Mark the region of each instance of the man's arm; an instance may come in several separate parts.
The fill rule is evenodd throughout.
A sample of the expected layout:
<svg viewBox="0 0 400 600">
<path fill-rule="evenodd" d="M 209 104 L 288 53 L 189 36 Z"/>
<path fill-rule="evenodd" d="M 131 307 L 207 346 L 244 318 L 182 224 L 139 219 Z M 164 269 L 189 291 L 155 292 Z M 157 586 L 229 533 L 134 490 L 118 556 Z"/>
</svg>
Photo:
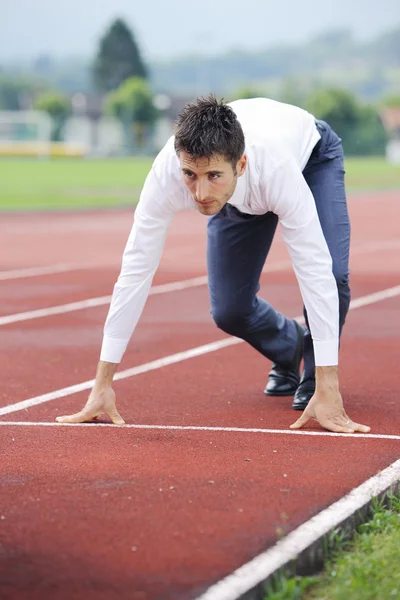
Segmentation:
<svg viewBox="0 0 400 600">
<path fill-rule="evenodd" d="M 296 429 L 301 427 L 311 419 L 316 418 L 323 427 L 335 432 L 368 432 L 370 428 L 351 421 L 345 413 L 339 387 L 338 362 L 339 334 L 339 311 L 338 292 L 332 269 L 332 260 L 320 224 L 313 196 L 297 164 L 292 159 L 282 163 L 275 172 L 269 187 L 271 209 L 278 215 L 284 239 L 292 259 L 293 266 L 308 315 L 313 342 L 316 368 L 316 391 L 307 408 L 292 428 Z"/>
<path fill-rule="evenodd" d="M 112 388 L 113 378 L 141 314 L 148 296 L 154 274 L 159 264 L 166 237 L 169 224 L 173 216 L 173 211 L 167 200 L 163 201 L 162 192 L 154 173 L 150 172 L 146 180 L 136 212 L 133 226 L 124 251 L 120 274 L 114 288 L 110 306 L 104 329 L 103 342 L 94 385 L 84 408 L 78 413 L 57 418 L 57 422 L 70 422 L 75 423 L 91 420 L 103 413 L 108 415 L 115 424 L 123 424 L 124 421 L 117 411 L 115 403 L 115 394 Z"/>
</svg>

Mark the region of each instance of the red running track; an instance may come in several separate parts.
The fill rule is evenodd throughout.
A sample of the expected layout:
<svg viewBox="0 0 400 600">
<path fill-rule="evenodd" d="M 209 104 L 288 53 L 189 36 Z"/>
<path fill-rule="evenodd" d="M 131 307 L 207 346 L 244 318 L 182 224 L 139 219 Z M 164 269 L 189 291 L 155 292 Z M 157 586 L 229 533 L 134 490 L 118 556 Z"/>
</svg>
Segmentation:
<svg viewBox="0 0 400 600">
<path fill-rule="evenodd" d="M 186 599 L 198 597 L 208 587 L 271 546 L 285 532 L 289 532 L 400 457 L 400 438 L 332 437 L 312 423 L 307 429 L 322 433 L 316 436 L 248 431 L 252 429 L 285 430 L 300 415 L 290 409 L 291 399 L 268 399 L 262 394 L 270 364 L 244 342 L 116 382 L 120 410 L 129 425 L 147 425 L 147 429 L 86 426 L 63 427 L 54 425 L 55 416 L 79 409 L 88 394 L 84 391 L 19 410 L 13 404 L 93 378 L 107 305 L 1 326 L 2 387 L 0 401 L 0 422 L 14 423 L 0 426 L 0 599 Z M 114 213 L 21 216 L 7 215 L 1 227 L 12 236 L 20 229 L 30 249 L 28 253 L 0 236 L 4 249 L 1 271 L 61 263 L 84 268 L 60 274 L 0 281 L 1 298 L 0 313 L 4 315 L 110 294 L 132 215 L 122 211 Z M 341 347 L 341 387 L 348 411 L 353 418 L 372 425 L 372 434 L 399 436 L 400 295 L 350 311 Z M 206 285 L 150 297 L 120 371 L 227 337 L 215 328 L 210 318 Z M 353 299 L 400 284 L 400 206 L 398 194 L 391 192 L 377 196 L 353 197 L 350 203 L 353 226 L 352 281 Z M 204 222 L 198 215 L 182 214 L 172 227 L 155 285 L 205 274 L 204 245 Z M 291 270 L 285 267 L 286 253 L 279 237 L 267 263 L 281 269 L 262 276 L 262 293 L 281 310 L 294 317 L 301 314 L 300 296 Z M 191 429 L 214 426 L 220 430 Z M 380 220 L 379 232 L 375 232 L 378 213 Z M 229 426 L 247 431 L 228 431 Z"/>
</svg>

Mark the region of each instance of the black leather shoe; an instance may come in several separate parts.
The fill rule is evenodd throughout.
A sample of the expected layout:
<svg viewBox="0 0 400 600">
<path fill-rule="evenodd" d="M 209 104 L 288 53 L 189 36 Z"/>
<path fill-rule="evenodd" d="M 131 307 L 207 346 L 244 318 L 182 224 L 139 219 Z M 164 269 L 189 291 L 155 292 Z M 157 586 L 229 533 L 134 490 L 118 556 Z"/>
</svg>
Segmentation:
<svg viewBox="0 0 400 600">
<path fill-rule="evenodd" d="M 292 363 L 289 367 L 282 367 L 277 363 L 273 363 L 264 392 L 267 396 L 290 396 L 294 395 L 299 384 L 300 378 L 299 369 L 303 354 L 304 328 L 295 321 L 295 323 L 298 335 L 298 339 L 295 356 Z"/>
<path fill-rule="evenodd" d="M 293 410 L 304 410 L 307 406 L 310 400 L 315 392 L 315 377 L 305 378 L 303 374 L 296 392 L 294 396 L 294 400 L 292 406 Z"/>
</svg>

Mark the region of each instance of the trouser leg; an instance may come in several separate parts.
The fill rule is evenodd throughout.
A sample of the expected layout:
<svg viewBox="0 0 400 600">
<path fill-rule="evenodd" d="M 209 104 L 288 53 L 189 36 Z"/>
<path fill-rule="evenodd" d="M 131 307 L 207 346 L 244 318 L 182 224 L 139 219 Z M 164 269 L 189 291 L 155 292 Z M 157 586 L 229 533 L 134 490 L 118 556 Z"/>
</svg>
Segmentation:
<svg viewBox="0 0 400 600">
<path fill-rule="evenodd" d="M 277 217 L 272 213 L 254 217 L 236 218 L 238 211 L 228 205 L 221 212 L 209 219 L 207 241 L 207 255 L 211 311 L 217 326 L 229 334 L 242 338 L 267 358 L 284 366 L 290 364 L 295 354 L 298 335 L 294 322 L 277 311 L 266 301 L 258 296 L 260 275 L 271 245 L 277 225 Z"/>
</svg>

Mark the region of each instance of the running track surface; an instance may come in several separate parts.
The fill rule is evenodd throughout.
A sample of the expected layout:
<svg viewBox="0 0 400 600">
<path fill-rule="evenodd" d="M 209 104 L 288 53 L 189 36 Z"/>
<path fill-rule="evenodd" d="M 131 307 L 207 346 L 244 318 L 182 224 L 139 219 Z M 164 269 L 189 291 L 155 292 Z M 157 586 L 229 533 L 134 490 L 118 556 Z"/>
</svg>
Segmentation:
<svg viewBox="0 0 400 600">
<path fill-rule="evenodd" d="M 2 377 L 0 408 L 0 424 L 0 599 L 130 599 L 191 599 L 274 544 L 280 538 L 398 459 L 400 452 L 400 437 L 329 436 L 314 421 L 306 429 L 322 435 L 297 435 L 284 431 L 301 414 L 291 409 L 291 398 L 266 398 L 262 393 L 271 364 L 242 342 L 120 380 L 115 384 L 120 412 L 130 425 L 146 425 L 150 427 L 55 426 L 55 417 L 79 410 L 87 398 L 88 389 L 20 409 L 17 403 L 93 379 L 108 304 L 0 325 Z M 25 215 L 2 215 L 0 227 L 0 317 L 109 295 L 118 273 L 121 255 L 132 220 L 132 210 L 111 212 Z M 372 434 L 399 435 L 400 294 L 350 311 L 342 339 L 340 376 L 345 405 L 352 418 L 372 426 Z M 119 370 L 122 371 L 229 337 L 214 327 L 210 314 L 206 284 L 151 295 Z M 351 266 L 352 296 L 354 300 L 400 284 L 400 196 L 395 192 L 352 196 L 348 201 L 353 225 Z M 174 220 L 154 286 L 205 276 L 205 219 L 196 213 L 182 213 Z M 282 239 L 278 233 L 261 279 L 261 294 L 289 316 L 301 316 L 301 299 Z M 36 275 L 28 269 L 64 265 L 62 271 Z"/>
</svg>

